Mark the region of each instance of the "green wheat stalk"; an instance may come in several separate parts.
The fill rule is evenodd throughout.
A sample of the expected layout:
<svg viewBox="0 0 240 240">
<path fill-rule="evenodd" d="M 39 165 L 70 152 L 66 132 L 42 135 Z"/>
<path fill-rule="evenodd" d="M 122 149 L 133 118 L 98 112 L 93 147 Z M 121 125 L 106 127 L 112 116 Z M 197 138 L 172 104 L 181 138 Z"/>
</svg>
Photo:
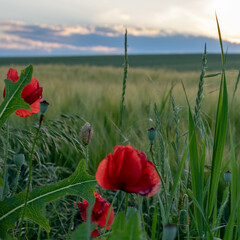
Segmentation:
<svg viewBox="0 0 240 240">
<path fill-rule="evenodd" d="M 198 90 L 196 101 L 195 109 L 194 122 L 196 125 L 197 123 L 199 118 L 202 101 L 203 95 L 203 89 L 205 73 L 206 73 L 207 57 L 206 44 L 205 42 L 204 53 L 202 57 L 202 69 L 199 81 Z"/>
<path fill-rule="evenodd" d="M 120 116 L 120 129 L 122 132 L 124 116 L 125 108 L 124 100 L 125 100 L 126 85 L 128 74 L 128 67 L 129 67 L 128 63 L 127 46 L 127 28 L 125 31 L 125 45 L 124 43 L 125 48 L 124 63 L 124 73 L 123 77 L 122 94 L 121 99 Z"/>
</svg>

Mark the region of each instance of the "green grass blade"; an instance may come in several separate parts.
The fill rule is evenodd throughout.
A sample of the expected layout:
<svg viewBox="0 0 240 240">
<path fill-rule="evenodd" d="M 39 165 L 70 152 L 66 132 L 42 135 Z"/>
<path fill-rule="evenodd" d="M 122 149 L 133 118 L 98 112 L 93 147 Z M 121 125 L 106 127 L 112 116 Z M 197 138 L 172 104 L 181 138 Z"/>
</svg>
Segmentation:
<svg viewBox="0 0 240 240">
<path fill-rule="evenodd" d="M 189 109 L 189 148 L 190 162 L 191 180 L 193 195 L 194 197 L 197 201 L 202 210 L 203 210 L 203 202 L 202 198 L 203 194 L 203 170 L 204 167 L 202 166 L 205 160 L 203 159 L 202 158 L 205 157 L 205 151 L 204 149 L 204 154 L 201 159 L 201 163 L 199 162 L 198 153 L 196 134 L 195 130 L 195 126 L 193 118 L 190 107 L 190 105 L 186 92 L 183 82 L 182 83 L 182 84 Z M 203 233 L 203 227 L 201 214 L 199 212 L 198 208 L 194 204 L 194 211 L 196 215 L 196 219 L 198 231 L 200 235 L 201 237 Z"/>
<path fill-rule="evenodd" d="M 202 209 L 197 200 L 189 190 L 184 186 L 186 191 L 190 198 L 191 198 L 198 209 L 206 226 L 209 236 L 205 239 L 213 240 L 213 236 L 210 228 L 210 225 L 209 225 L 207 220 Z"/>
<path fill-rule="evenodd" d="M 231 211 L 232 211 L 237 199 L 237 193 L 238 179 L 237 180 L 238 173 L 238 169 L 235 154 L 235 149 L 233 141 L 232 130 L 231 132 L 231 127 L 229 127 L 230 142 L 231 154 L 231 170 L 232 174 L 231 189 Z M 240 229 L 240 226 L 239 227 Z"/>
<path fill-rule="evenodd" d="M 209 218 L 212 214 L 214 203 L 215 205 L 217 192 L 218 187 L 221 168 L 224 148 L 226 135 L 227 126 L 228 112 L 228 101 L 226 81 L 224 66 L 225 63 L 223 54 L 222 45 L 221 35 L 219 25 L 217 21 L 221 50 L 222 58 L 222 62 L 223 66 L 221 80 L 218 102 L 217 112 L 215 128 L 214 143 L 213 150 L 212 163 L 211 174 L 210 185 L 208 194 L 207 207 L 207 214 Z"/>
<path fill-rule="evenodd" d="M 203 177 L 201 172 L 200 169 L 200 165 L 199 161 L 198 152 L 197 142 L 195 129 L 194 122 L 190 108 L 189 109 L 189 144 L 190 162 L 191 178 L 193 194 L 194 196 L 197 200 L 202 210 L 203 208 L 203 204 L 202 200 L 203 192 L 202 180 L 201 177 Z M 201 237 L 202 235 L 202 219 L 200 214 L 197 208 L 194 203 L 194 210 L 196 215 L 198 227 L 198 230 Z"/>
<path fill-rule="evenodd" d="M 164 225 L 167 224 L 169 216 L 171 205 L 173 201 L 174 196 L 177 189 L 177 187 L 179 183 L 182 171 L 185 163 L 185 159 L 186 159 L 189 147 L 189 145 L 185 150 L 182 158 L 180 163 L 178 167 L 178 169 L 174 182 L 171 192 L 170 199 L 167 201 L 169 202 L 167 211 L 166 215 L 166 219 L 164 223 Z"/>
<path fill-rule="evenodd" d="M 238 207 L 240 198 L 240 195 L 238 195 L 238 198 L 231 212 L 231 214 L 228 220 L 228 222 L 224 236 L 224 240 L 228 240 L 233 239 L 233 232 L 234 226 L 234 222 L 236 215 L 236 211 Z"/>
<path fill-rule="evenodd" d="M 157 222 L 158 210 L 158 206 L 156 203 L 155 205 L 153 217 L 152 224 L 151 239 L 151 240 L 155 240 L 156 238 L 156 232 Z"/>
</svg>

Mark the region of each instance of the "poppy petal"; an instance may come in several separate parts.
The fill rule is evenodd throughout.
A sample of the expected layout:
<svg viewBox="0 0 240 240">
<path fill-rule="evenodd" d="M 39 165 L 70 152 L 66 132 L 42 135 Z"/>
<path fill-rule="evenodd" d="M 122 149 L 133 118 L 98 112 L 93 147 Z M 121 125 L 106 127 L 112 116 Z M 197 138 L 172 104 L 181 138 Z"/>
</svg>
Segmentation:
<svg viewBox="0 0 240 240">
<path fill-rule="evenodd" d="M 108 168 L 110 163 L 112 162 L 113 158 L 112 154 L 109 154 L 106 158 L 101 161 L 98 167 L 96 174 L 96 179 L 99 185 L 104 188 L 106 189 L 113 190 L 117 190 L 117 188 L 109 181 L 108 172 Z"/>
<path fill-rule="evenodd" d="M 30 105 L 31 109 L 31 111 L 24 109 L 19 109 L 15 111 L 16 114 L 21 117 L 27 117 L 37 113 L 40 111 L 40 105 L 41 99 L 38 100 L 34 102 L 34 103 Z"/>
<path fill-rule="evenodd" d="M 14 82 L 18 81 L 19 77 L 19 76 L 16 70 L 12 68 L 9 68 L 7 75 L 7 79 L 10 79 Z M 6 92 L 6 85 L 4 88 L 3 94 L 3 98 L 5 98 Z"/>
<path fill-rule="evenodd" d="M 128 187 L 125 191 L 137 193 L 143 196 L 151 197 L 152 196 L 157 192 L 160 186 L 160 179 L 158 175 L 152 162 L 148 161 L 147 161 L 144 169 L 142 175 L 141 180 L 134 186 L 133 187 L 129 186 Z"/>
<path fill-rule="evenodd" d="M 100 235 L 98 230 L 96 229 L 94 229 L 91 234 L 91 237 L 98 237 Z"/>
<path fill-rule="evenodd" d="M 124 162 L 122 163 L 121 170 L 118 175 L 115 175 L 115 178 L 117 178 L 117 184 L 119 188 L 120 190 L 123 183 L 123 189 L 121 190 L 124 190 L 125 186 L 133 186 L 137 184 L 141 178 L 142 174 L 142 164 L 138 151 L 137 151 L 131 147 L 131 148 L 127 146 L 126 145 L 124 158 L 123 160 Z"/>
<path fill-rule="evenodd" d="M 19 77 L 17 70 L 13 69 L 14 68 L 9 68 L 7 75 L 7 79 L 10 79 L 14 82 L 18 81 Z"/>
<path fill-rule="evenodd" d="M 26 97 L 37 89 L 39 88 L 39 84 L 38 80 L 33 77 L 32 78 L 31 82 L 24 87 L 22 93 L 21 92 L 21 97 L 24 98 Z"/>
<path fill-rule="evenodd" d="M 108 213 L 111 206 L 110 203 L 106 202 L 104 206 L 104 212 L 98 221 L 97 221 L 99 226 L 104 228 L 105 226 L 105 225 L 107 218 Z M 108 221 L 107 226 L 108 231 L 110 229 L 110 225 L 111 225 L 114 219 L 114 213 L 112 208 L 110 214 Z"/>
</svg>

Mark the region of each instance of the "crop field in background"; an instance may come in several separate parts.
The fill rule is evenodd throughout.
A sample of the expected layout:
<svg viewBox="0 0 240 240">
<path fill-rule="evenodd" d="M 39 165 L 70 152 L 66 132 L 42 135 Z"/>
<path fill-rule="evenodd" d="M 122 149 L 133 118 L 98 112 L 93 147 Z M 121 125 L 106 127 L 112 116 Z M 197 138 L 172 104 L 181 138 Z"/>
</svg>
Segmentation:
<svg viewBox="0 0 240 240">
<path fill-rule="evenodd" d="M 91 163 L 93 163 L 93 174 L 99 162 L 119 141 L 120 103 L 123 71 L 122 68 L 110 67 L 87 66 L 77 65 L 72 66 L 53 64 L 55 65 L 44 64 L 34 66 L 34 76 L 41 81 L 41 86 L 43 86 L 43 96 L 50 104 L 50 108 L 47 114 L 47 119 L 60 119 L 62 114 L 72 115 L 76 115 L 91 123 L 94 129 L 94 134 L 93 143 L 89 146 L 92 150 Z M 126 108 L 124 128 L 124 134 L 126 138 L 126 143 L 131 143 L 145 150 L 148 140 L 145 131 L 153 125 L 154 117 L 154 103 L 160 109 L 165 98 L 167 99 L 162 118 L 168 127 L 174 129 L 173 111 L 171 101 L 170 91 L 172 88 L 172 95 L 178 108 L 181 119 L 180 123 L 182 127 L 187 129 L 188 120 L 187 115 L 187 104 L 181 82 L 182 80 L 184 84 L 192 107 L 194 107 L 196 98 L 201 70 L 197 71 L 182 71 L 145 68 L 136 68 L 130 67 L 129 69 L 126 93 Z M 202 109 L 202 115 L 213 125 L 219 91 L 220 75 L 213 78 L 205 78 L 204 85 Z M 34 115 L 30 118 L 23 119 L 13 115 L 10 119 L 12 125 L 27 127 L 35 121 L 36 123 L 38 117 Z M 229 93 L 233 92 L 238 74 L 238 70 L 230 70 L 226 72 L 227 78 L 227 82 Z M 233 111 L 231 112 L 237 134 L 240 130 L 240 111 Z M 0 75 L 3 80 L 8 69 L 7 65 L 0 67 Z M 240 97 L 236 94 L 234 103 L 232 107 L 235 108 L 240 104 Z M 18 70 L 23 69 L 23 66 L 11 65 Z M 78 131 L 84 122 L 79 120 Z M 173 135 L 168 138 L 175 138 L 173 130 Z M 165 120 L 164 116 L 171 116 Z M 208 71 L 207 75 L 214 72 Z M 231 101 L 231 95 L 229 97 Z"/>
<path fill-rule="evenodd" d="M 119 132 L 118 128 L 120 119 L 120 105 L 122 81 L 123 72 L 122 68 L 110 67 L 87 66 L 77 65 L 73 66 L 53 64 L 55 65 L 44 64 L 34 66 L 34 76 L 40 81 L 43 88 L 43 97 L 51 104 L 46 118 L 57 120 L 64 114 L 72 116 L 76 115 L 84 119 L 78 121 L 78 131 L 85 120 L 91 123 L 94 129 L 94 135 L 93 142 L 90 146 L 92 149 L 91 163 L 92 161 L 95 171 L 99 161 L 119 142 Z M 124 128 L 124 134 L 126 138 L 126 143 L 131 143 L 143 149 L 146 147 L 148 140 L 145 131 L 153 125 L 154 117 L 154 103 L 160 109 L 165 98 L 167 99 L 163 115 L 168 115 L 171 117 L 163 120 L 167 126 L 174 129 L 174 123 L 170 92 L 172 88 L 172 95 L 179 110 L 181 116 L 181 120 L 180 124 L 187 129 L 188 120 L 187 113 L 187 104 L 181 82 L 183 81 L 192 107 L 194 107 L 198 88 L 198 84 L 201 71 L 182 71 L 145 68 L 135 68 L 129 67 L 128 78 L 126 93 L 126 108 Z M 204 85 L 202 109 L 202 114 L 209 122 L 213 124 L 219 91 L 220 75 L 213 78 L 205 78 Z M 17 126 L 30 127 L 30 125 L 37 121 L 38 117 L 34 115 L 30 118 L 23 118 L 13 115 L 10 119 L 12 125 Z M 230 70 L 226 72 L 227 78 L 227 82 L 229 93 L 233 92 L 238 74 L 238 70 Z M 237 134 L 240 130 L 240 111 L 232 111 L 232 117 L 234 120 Z M 3 80 L 6 76 L 7 66 L 0 66 L 0 75 Z M 235 108 L 240 105 L 240 97 L 236 94 L 234 103 L 232 107 Z M 11 65 L 19 71 L 25 66 Z M 174 138 L 174 130 L 173 135 L 168 137 Z M 2 90 L 4 86 L 2 81 Z M 213 73 L 212 71 L 206 74 Z"/>
<path fill-rule="evenodd" d="M 199 71 L 201 68 L 201 62 L 202 54 L 158 54 L 154 55 L 128 55 L 129 59 L 130 67 L 135 68 L 144 68 L 163 69 L 174 70 L 182 72 L 187 71 Z M 52 64 L 57 65 L 61 64 L 68 65 L 101 66 L 117 67 L 121 68 L 123 64 L 123 57 L 119 55 L 111 55 L 107 56 L 86 56 L 58 57 L 0 57 L 0 66 L 7 65 L 25 65 L 34 64 L 32 65 L 41 64 Z M 208 67 L 209 71 L 221 69 L 221 54 L 208 54 Z M 228 54 L 227 59 L 226 65 L 227 69 L 231 69 L 238 70 L 240 65 L 240 54 Z"/>
<path fill-rule="evenodd" d="M 142 215 L 140 220 L 144 226 L 144 233 L 149 237 L 144 239 L 162 239 L 163 226 L 170 220 L 178 226 L 178 238 L 183 239 L 198 236 L 198 230 L 204 237 L 210 227 L 220 226 L 218 221 L 224 222 L 225 229 L 230 215 L 230 201 L 237 202 L 237 198 L 230 200 L 229 196 L 230 187 L 224 181 L 223 176 L 225 171 L 231 169 L 229 161 L 233 158 L 228 130 L 223 156 L 223 162 L 219 173 L 218 206 L 219 210 L 218 216 L 214 209 L 214 223 L 205 223 L 203 231 L 196 228 L 204 219 L 204 215 L 198 219 L 194 214 L 199 213 L 190 197 L 192 193 L 184 188 L 194 185 L 194 173 L 190 173 L 190 163 L 194 160 L 192 152 L 196 147 L 189 136 L 189 131 L 196 132 L 189 122 L 189 110 L 183 87 L 185 88 L 191 111 L 195 113 L 196 100 L 201 98 L 201 106 L 196 124 L 199 153 L 202 157 L 201 150 L 206 147 L 205 161 L 201 170 L 205 175 L 201 177 L 206 186 L 202 198 L 207 198 L 206 193 L 209 189 L 209 178 L 211 170 L 212 151 L 218 101 L 221 81 L 221 75 L 202 79 L 203 89 L 199 98 L 199 83 L 202 67 L 202 55 L 149 55 L 129 56 L 129 65 L 125 101 L 125 108 L 123 125 L 120 130 L 121 116 L 120 112 L 123 78 L 123 56 L 112 56 L 41 58 L 0 58 L 0 77 L 5 80 L 9 65 L 20 72 L 29 62 L 34 65 L 33 75 L 43 88 L 43 99 L 51 103 L 42 126 L 35 150 L 35 158 L 33 162 L 33 186 L 40 186 L 55 183 L 67 177 L 75 171 L 80 160 L 86 157 L 86 150 L 80 142 L 79 134 L 81 128 L 86 121 L 90 123 L 94 131 L 93 137 L 88 149 L 88 172 L 94 176 L 100 161 L 118 145 L 131 145 L 137 149 L 145 151 L 149 159 L 156 158 L 156 166 L 161 173 L 166 185 L 160 188 L 158 196 L 151 198 L 140 198 L 132 194 L 129 198 L 129 206 L 137 206 Z M 67 196 L 47 204 L 43 211 L 43 215 L 49 220 L 51 230 L 50 235 L 35 223 L 29 222 L 24 223 L 23 234 L 31 239 L 68 239 L 72 219 L 75 227 L 81 223 L 80 213 L 73 214 L 75 197 Z M 32 140 L 36 131 L 39 117 L 37 113 L 29 118 L 21 118 L 12 114 L 9 120 L 9 182 L 14 182 L 14 165 L 11 160 L 15 152 L 24 152 L 27 160 L 32 144 Z M 240 127 L 240 113 L 238 109 L 240 102 L 239 92 L 236 83 L 239 76 L 240 55 L 228 55 L 226 67 L 226 79 L 228 91 L 229 118 L 231 122 L 232 135 L 234 139 L 236 159 L 239 155 Z M 207 58 L 207 66 L 205 76 L 221 72 L 221 56 L 209 54 Z M 156 127 L 158 133 L 153 149 L 150 153 L 147 130 L 152 127 Z M 18 188 L 19 192 L 26 188 L 28 165 L 23 165 Z M 97 189 L 110 203 L 115 199 L 114 192 L 101 189 L 98 185 Z M 125 209 L 120 203 L 124 196 L 122 192 L 117 198 L 114 208 L 114 212 Z M 0 143 L 5 147 L 6 127 L 4 124 L 0 138 Z M 225 231 L 212 229 L 214 237 L 223 236 Z M 183 210 L 185 215 L 182 223 L 180 216 Z M 4 88 L 3 80 L 0 84 L 0 89 Z M 236 178 L 233 187 L 235 192 L 237 179 Z M 113 232 L 113 240 L 119 233 Z M 2 160 L 4 157 L 4 151 L 0 152 Z M 231 100 L 235 90 L 234 102 Z M 9 231 L 11 235 L 16 235 L 13 231 Z M 201 134 L 205 135 L 205 143 Z M 177 171 L 183 169 L 182 173 Z"/>
</svg>

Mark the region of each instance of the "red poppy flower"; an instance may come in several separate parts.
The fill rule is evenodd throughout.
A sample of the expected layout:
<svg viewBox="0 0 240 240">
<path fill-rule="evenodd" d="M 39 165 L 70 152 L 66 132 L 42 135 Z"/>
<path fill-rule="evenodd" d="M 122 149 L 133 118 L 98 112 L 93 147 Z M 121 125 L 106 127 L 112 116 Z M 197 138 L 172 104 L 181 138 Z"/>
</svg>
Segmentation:
<svg viewBox="0 0 240 240">
<path fill-rule="evenodd" d="M 39 87 L 39 82 L 33 76 L 32 79 L 30 83 L 24 87 L 22 92 L 21 95 L 25 102 L 29 104 L 31 108 L 31 111 L 30 111 L 23 109 L 19 109 L 15 111 L 16 114 L 21 117 L 27 117 L 37 113 L 40 111 L 40 107 L 39 107 L 42 97 L 42 87 Z M 19 76 L 16 70 L 11 68 L 9 68 L 9 70 L 7 74 L 7 79 L 11 79 L 14 83 L 15 82 L 19 80 Z M 3 97 L 5 97 L 6 91 L 6 87 L 4 88 Z"/>
<path fill-rule="evenodd" d="M 122 190 L 129 193 L 136 193 L 145 196 L 149 197 L 154 195 L 158 190 L 160 186 L 160 179 L 156 171 L 153 163 L 147 160 L 146 154 L 143 152 L 139 152 L 131 146 L 127 145 L 128 146 L 115 146 L 113 154 L 108 154 L 106 158 L 101 161 L 98 167 L 96 174 L 96 179 L 99 185 L 105 189 L 114 190 Z"/>
<path fill-rule="evenodd" d="M 111 206 L 109 202 L 108 202 L 104 199 L 102 197 L 99 193 L 95 192 L 94 191 L 95 199 L 95 203 L 92 210 L 91 217 L 91 222 L 94 223 L 96 222 L 100 227 L 104 228 L 107 218 L 108 213 Z M 83 203 L 79 202 L 77 203 L 77 207 L 78 207 L 81 213 L 81 216 L 84 222 L 85 221 L 87 220 L 87 208 L 89 205 L 87 201 L 85 200 L 84 199 Z M 106 229 L 110 230 L 110 225 L 111 225 L 114 219 L 114 214 L 113 209 L 112 209 L 109 217 Z M 94 229 L 91 235 L 91 237 L 95 237 L 99 236 L 99 233 L 97 229 Z"/>
</svg>

